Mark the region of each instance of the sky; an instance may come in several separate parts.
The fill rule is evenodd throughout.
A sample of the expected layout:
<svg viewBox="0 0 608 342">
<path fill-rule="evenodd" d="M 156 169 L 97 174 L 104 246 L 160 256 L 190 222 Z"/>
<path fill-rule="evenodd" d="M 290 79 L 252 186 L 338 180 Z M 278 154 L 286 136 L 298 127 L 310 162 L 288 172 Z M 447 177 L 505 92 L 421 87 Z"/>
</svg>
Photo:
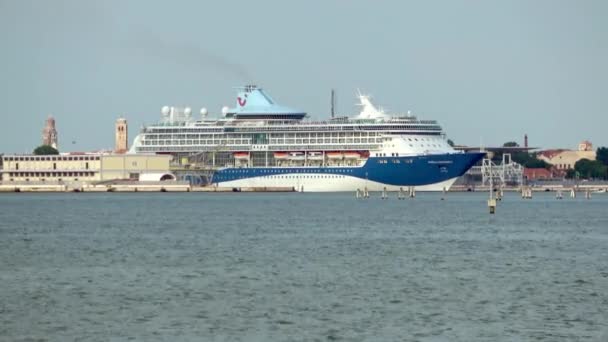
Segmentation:
<svg viewBox="0 0 608 342">
<path fill-rule="evenodd" d="M 356 89 L 373 96 L 374 102 L 388 111 L 404 113 L 410 110 L 420 118 L 438 120 L 449 138 L 459 144 L 493 146 L 514 140 L 523 145 L 523 136 L 528 133 L 530 145 L 543 148 L 574 148 L 585 138 L 598 146 L 608 146 L 608 1 L 550 1 L 546 0 L 474 1 L 342 1 L 327 0 L 287 1 L 216 1 L 194 0 L 154 1 L 0 0 L 0 100 L 2 104 L 0 131 L 0 153 L 28 153 L 41 143 L 41 131 L 48 114 L 56 117 L 60 151 L 82 151 L 114 148 L 114 120 L 123 115 L 129 122 L 130 141 L 143 125 L 158 122 L 162 105 L 191 106 L 196 114 L 202 106 L 218 116 L 222 106 L 235 106 L 235 86 L 254 83 L 264 88 L 278 103 L 307 111 L 312 119 L 329 118 L 331 88 L 337 91 L 337 111 L 342 115 L 356 115 Z"/>
</svg>

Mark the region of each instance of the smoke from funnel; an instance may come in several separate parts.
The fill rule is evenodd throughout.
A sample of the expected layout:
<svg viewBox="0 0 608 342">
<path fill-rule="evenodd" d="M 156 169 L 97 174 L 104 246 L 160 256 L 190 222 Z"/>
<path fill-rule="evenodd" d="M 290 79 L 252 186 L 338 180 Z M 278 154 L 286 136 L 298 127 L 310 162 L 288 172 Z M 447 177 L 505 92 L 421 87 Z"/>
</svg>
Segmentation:
<svg viewBox="0 0 608 342">
<path fill-rule="evenodd" d="M 208 70 L 210 69 L 232 75 L 244 84 L 251 83 L 253 79 L 249 72 L 243 66 L 228 60 L 227 58 L 212 53 L 200 47 L 181 42 L 169 42 L 158 37 L 153 37 L 149 35 L 136 41 L 130 45 L 134 47 L 139 47 L 147 56 L 151 56 L 187 67 Z"/>
</svg>

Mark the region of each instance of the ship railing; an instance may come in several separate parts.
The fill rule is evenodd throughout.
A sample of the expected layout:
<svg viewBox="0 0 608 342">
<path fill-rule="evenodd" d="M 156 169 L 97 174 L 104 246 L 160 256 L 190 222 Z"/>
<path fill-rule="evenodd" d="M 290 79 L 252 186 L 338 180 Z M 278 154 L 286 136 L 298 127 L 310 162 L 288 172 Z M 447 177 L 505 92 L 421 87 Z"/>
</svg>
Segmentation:
<svg viewBox="0 0 608 342">
<path fill-rule="evenodd" d="M 303 151 L 307 150 L 314 151 L 353 150 L 372 150 L 380 148 L 381 143 L 371 144 L 356 144 L 317 145 L 305 145 L 301 144 L 285 145 L 268 145 L 268 151 Z M 207 152 L 212 152 L 217 151 L 217 145 L 203 146 L 141 146 L 136 148 L 138 153 L 149 152 L 166 152 L 170 153 L 175 152 L 188 152 L 192 153 Z M 226 145 L 221 151 L 254 151 L 251 145 Z"/>
<path fill-rule="evenodd" d="M 385 123 L 381 125 L 362 125 L 358 124 L 346 125 L 301 125 L 279 126 L 232 125 L 221 127 L 204 127 L 184 127 L 166 126 L 166 128 L 156 126 L 147 128 L 141 132 L 149 134 L 177 134 L 200 133 L 225 133 L 228 129 L 231 133 L 266 132 L 276 132 L 307 131 L 322 132 L 343 131 L 347 132 L 354 131 L 376 131 L 380 132 L 385 131 L 395 131 L 414 134 L 418 132 L 439 132 L 443 129 L 438 125 L 427 125 L 429 126 L 391 123 Z"/>
</svg>

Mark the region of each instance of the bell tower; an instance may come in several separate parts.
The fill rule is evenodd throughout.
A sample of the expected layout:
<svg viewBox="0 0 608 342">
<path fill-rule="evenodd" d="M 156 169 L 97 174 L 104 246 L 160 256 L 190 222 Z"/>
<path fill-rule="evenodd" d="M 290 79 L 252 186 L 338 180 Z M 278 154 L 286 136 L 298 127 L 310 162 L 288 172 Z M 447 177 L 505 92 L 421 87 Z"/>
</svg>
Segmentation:
<svg viewBox="0 0 608 342">
<path fill-rule="evenodd" d="M 46 121 L 46 123 L 42 133 L 42 144 L 51 146 L 56 149 L 58 148 L 58 134 L 55 125 L 55 119 L 51 116 L 49 116 Z"/>
<path fill-rule="evenodd" d="M 122 117 L 116 120 L 115 129 L 115 153 L 126 153 L 128 150 L 128 129 L 127 120 Z"/>
</svg>

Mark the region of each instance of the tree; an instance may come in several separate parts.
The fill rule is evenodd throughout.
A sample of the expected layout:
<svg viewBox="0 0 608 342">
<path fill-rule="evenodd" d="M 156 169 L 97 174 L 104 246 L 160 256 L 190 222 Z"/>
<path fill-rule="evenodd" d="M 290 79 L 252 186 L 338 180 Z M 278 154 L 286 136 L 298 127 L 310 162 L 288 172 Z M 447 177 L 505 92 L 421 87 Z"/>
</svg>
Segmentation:
<svg viewBox="0 0 608 342">
<path fill-rule="evenodd" d="M 451 145 L 449 146 L 454 147 L 454 142 L 450 139 L 447 140 L 448 145 Z"/>
<path fill-rule="evenodd" d="M 527 168 L 546 168 L 547 170 L 551 166 L 546 162 L 542 160 L 537 159 L 535 155 L 527 152 L 516 152 L 512 154 L 512 159 L 519 164 Z"/>
<path fill-rule="evenodd" d="M 573 169 L 569 169 L 566 172 L 566 176 L 564 177 L 568 179 L 572 179 L 576 178 L 577 174 L 577 172 Z"/>
<path fill-rule="evenodd" d="M 604 165 L 601 161 L 593 161 L 586 159 L 581 159 L 575 163 L 574 169 L 577 174 L 582 178 L 588 179 L 593 178 L 606 178 L 608 174 L 608 166 Z"/>
<path fill-rule="evenodd" d="M 503 147 L 519 147 L 519 144 L 518 143 L 513 141 L 510 141 L 505 143 L 504 142 Z"/>
<path fill-rule="evenodd" d="M 59 151 L 51 146 L 49 145 L 41 145 L 34 149 L 33 154 L 36 155 L 58 155 L 59 153 Z"/>
<path fill-rule="evenodd" d="M 599 147 L 596 152 L 596 160 L 600 161 L 603 164 L 608 166 L 608 148 L 606 147 Z"/>
</svg>

